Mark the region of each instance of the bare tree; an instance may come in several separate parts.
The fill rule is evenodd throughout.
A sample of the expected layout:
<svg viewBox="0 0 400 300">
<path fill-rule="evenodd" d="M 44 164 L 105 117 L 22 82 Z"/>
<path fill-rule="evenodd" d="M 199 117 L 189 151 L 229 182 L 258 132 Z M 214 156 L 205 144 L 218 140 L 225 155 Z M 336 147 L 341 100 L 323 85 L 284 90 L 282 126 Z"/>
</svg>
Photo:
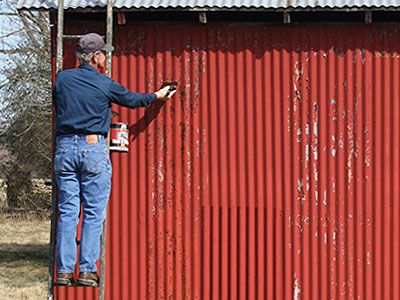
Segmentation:
<svg viewBox="0 0 400 300">
<path fill-rule="evenodd" d="M 35 199 L 29 199 L 30 178 L 51 178 L 51 134 L 52 130 L 51 103 L 51 89 L 50 24 L 47 12 L 22 11 L 16 16 L 9 16 L 9 24 L 13 24 L 11 32 L 4 34 L 0 39 L 1 48 L 0 52 L 7 58 L 0 67 L 0 75 L 2 79 L 0 86 L 0 106 L 1 110 L 0 121 L 0 144 L 5 146 L 8 156 L 5 162 L 3 157 L 0 171 L 7 177 L 8 185 L 9 207 L 20 207 L 27 206 L 33 209 L 37 204 Z M 16 0 L 8 0 L 8 9 L 15 11 Z M 21 199 L 21 191 L 24 195 Z"/>
</svg>

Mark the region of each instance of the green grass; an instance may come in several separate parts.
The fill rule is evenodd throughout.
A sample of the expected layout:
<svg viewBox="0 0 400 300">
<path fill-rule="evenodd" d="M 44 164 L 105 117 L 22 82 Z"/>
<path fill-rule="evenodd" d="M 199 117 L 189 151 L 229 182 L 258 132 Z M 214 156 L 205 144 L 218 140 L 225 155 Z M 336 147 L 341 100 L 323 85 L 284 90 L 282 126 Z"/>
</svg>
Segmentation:
<svg viewBox="0 0 400 300">
<path fill-rule="evenodd" d="M 0 214 L 0 300 L 28 300 L 45 299 L 47 295 L 48 266 L 49 238 L 50 222 L 48 219 L 25 216 L 20 216 L 4 215 Z"/>
</svg>

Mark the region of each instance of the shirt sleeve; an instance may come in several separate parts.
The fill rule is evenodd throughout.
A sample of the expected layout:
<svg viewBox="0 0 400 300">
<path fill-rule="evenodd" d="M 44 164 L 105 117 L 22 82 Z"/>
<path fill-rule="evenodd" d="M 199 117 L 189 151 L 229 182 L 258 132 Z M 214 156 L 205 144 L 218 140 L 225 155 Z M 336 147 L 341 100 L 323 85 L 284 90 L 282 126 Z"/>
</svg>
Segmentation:
<svg viewBox="0 0 400 300">
<path fill-rule="evenodd" d="M 148 105 L 152 102 L 157 98 L 156 94 L 152 93 L 133 93 L 128 89 L 113 80 L 111 82 L 109 91 L 111 100 L 113 102 L 131 108 L 144 107 Z"/>
</svg>

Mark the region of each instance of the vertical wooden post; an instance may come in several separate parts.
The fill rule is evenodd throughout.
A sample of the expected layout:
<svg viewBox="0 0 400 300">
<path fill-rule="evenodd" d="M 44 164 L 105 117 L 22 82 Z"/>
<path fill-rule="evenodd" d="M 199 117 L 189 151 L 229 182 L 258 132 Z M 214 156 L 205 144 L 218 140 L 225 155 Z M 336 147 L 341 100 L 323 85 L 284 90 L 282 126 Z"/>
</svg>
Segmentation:
<svg viewBox="0 0 400 300">
<path fill-rule="evenodd" d="M 56 198 L 57 192 L 57 184 L 56 186 L 54 171 L 52 171 L 52 181 L 51 204 L 51 223 L 50 238 L 49 261 L 48 290 L 48 300 L 53 300 L 54 294 L 53 286 L 54 278 L 54 262 L 56 231 L 56 227 L 57 223 L 56 220 L 57 202 Z M 56 49 L 56 71 L 57 73 L 62 70 L 63 66 L 63 44 L 64 22 L 64 0 L 58 0 L 57 32 Z M 55 144 L 55 133 L 53 128 L 53 149 L 52 153 L 54 154 Z"/>
<path fill-rule="evenodd" d="M 58 8 L 57 29 L 57 51 L 56 70 L 57 72 L 61 71 L 63 67 L 63 42 L 64 22 L 64 0 L 58 0 Z"/>
</svg>

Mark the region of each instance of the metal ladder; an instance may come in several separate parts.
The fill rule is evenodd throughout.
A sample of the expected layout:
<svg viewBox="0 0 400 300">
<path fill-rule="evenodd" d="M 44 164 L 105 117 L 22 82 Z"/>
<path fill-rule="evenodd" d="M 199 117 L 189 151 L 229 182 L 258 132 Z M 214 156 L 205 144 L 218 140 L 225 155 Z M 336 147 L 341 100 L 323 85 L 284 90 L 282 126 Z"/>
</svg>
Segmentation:
<svg viewBox="0 0 400 300">
<path fill-rule="evenodd" d="M 56 214 L 57 206 L 55 177 L 53 173 L 51 203 L 52 212 L 51 217 L 50 249 L 50 253 L 48 287 L 48 300 L 54 300 L 54 263 L 56 231 L 57 222 L 56 221 Z M 63 53 L 63 43 L 64 39 L 73 39 L 80 38 L 80 35 L 64 35 L 64 0 L 58 0 L 57 32 L 56 72 L 62 71 Z M 106 256 L 106 238 L 107 216 L 103 225 L 103 229 L 101 237 L 100 275 L 99 290 L 99 300 L 105 300 L 105 278 Z M 112 44 L 113 34 L 113 0 L 107 0 L 106 21 L 106 43 Z M 111 77 L 112 52 L 107 52 L 107 58 L 106 75 Z M 107 144 L 109 144 L 109 139 L 107 139 Z"/>
</svg>

